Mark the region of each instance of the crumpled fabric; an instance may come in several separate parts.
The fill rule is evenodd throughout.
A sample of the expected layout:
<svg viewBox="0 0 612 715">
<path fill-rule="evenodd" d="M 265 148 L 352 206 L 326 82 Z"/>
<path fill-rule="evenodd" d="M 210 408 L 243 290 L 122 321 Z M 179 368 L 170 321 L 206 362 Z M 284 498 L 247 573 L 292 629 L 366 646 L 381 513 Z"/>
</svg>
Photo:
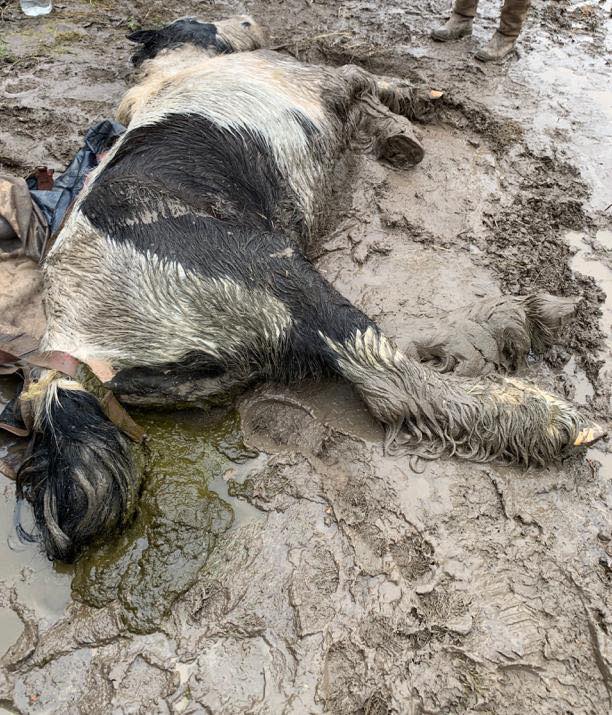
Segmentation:
<svg viewBox="0 0 612 715">
<path fill-rule="evenodd" d="M 56 234 L 61 226 L 67 212 L 84 185 L 88 174 L 97 166 L 103 155 L 125 131 L 125 126 L 113 120 L 107 119 L 94 124 L 86 133 L 83 146 L 78 152 L 66 170 L 55 179 L 52 188 L 44 190 L 38 188 L 38 182 L 35 174 L 26 180 L 22 178 L 0 173 L 0 239 L 4 241 L 19 240 L 26 256 L 38 262 L 43 257 L 48 239 Z"/>
<path fill-rule="evenodd" d="M 107 119 L 99 122 L 90 127 L 85 136 L 84 145 L 78 152 L 66 170 L 55 179 L 52 190 L 37 190 L 35 178 L 30 179 L 29 184 L 32 198 L 44 215 L 52 236 L 60 228 L 66 212 L 84 185 L 86 177 L 98 164 L 100 155 L 108 151 L 117 138 L 125 132 L 126 128 L 121 124 L 113 120 Z"/>
<path fill-rule="evenodd" d="M 32 200 L 26 181 L 22 178 L 0 173 L 0 240 L 19 240 L 26 256 L 38 261 L 43 252 L 49 233 L 47 219 L 39 207 Z"/>
</svg>

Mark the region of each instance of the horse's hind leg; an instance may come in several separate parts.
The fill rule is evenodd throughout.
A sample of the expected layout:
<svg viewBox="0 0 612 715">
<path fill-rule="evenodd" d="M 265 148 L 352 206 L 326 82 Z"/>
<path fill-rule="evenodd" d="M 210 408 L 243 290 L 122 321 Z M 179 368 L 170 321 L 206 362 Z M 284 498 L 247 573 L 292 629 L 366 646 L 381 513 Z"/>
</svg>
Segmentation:
<svg viewBox="0 0 612 715">
<path fill-rule="evenodd" d="M 407 82 L 400 80 L 389 80 L 377 77 L 354 65 L 347 65 L 337 69 L 337 77 L 343 85 L 343 91 L 348 98 L 349 104 L 347 123 L 350 127 L 358 148 L 370 150 L 378 159 L 386 161 L 397 167 L 413 166 L 422 160 L 424 151 L 416 132 L 410 120 L 415 114 L 412 109 L 420 92 Z"/>
<path fill-rule="evenodd" d="M 422 161 L 424 154 L 424 149 L 411 122 L 407 118 L 393 113 L 375 95 L 364 96 L 356 105 L 357 121 L 356 137 L 361 149 L 369 148 L 376 158 L 399 168 L 416 165 Z"/>
</svg>

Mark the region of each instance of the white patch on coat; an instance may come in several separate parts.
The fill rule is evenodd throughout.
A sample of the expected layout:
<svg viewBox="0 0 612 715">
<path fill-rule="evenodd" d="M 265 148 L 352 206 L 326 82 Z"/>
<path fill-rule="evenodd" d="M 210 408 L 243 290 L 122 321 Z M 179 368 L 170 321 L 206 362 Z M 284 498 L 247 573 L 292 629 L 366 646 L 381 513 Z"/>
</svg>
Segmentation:
<svg viewBox="0 0 612 715">
<path fill-rule="evenodd" d="M 190 351 L 203 351 L 225 362 L 246 365 L 254 352 L 274 361 L 292 324 L 291 314 L 284 303 L 262 289 L 250 289 L 227 277 L 210 278 L 149 252 L 141 253 L 128 243 L 122 243 L 100 235 L 86 218 L 79 213 L 72 216 L 68 237 L 59 250 L 56 246 L 44 265 L 48 326 L 43 341 L 43 349 L 64 351 L 85 362 L 90 358 L 109 361 L 116 367 L 145 366 L 181 360 Z"/>
<path fill-rule="evenodd" d="M 291 258 L 295 253 L 293 248 L 288 247 L 280 251 L 270 254 L 270 258 Z"/>
<path fill-rule="evenodd" d="M 213 22 L 217 30 L 217 35 L 227 43 L 232 48 L 234 52 L 242 52 L 257 49 L 265 46 L 267 41 L 266 33 L 260 25 L 249 15 L 232 16 L 227 19 Z"/>
<path fill-rule="evenodd" d="M 358 377 L 362 374 L 364 369 L 385 373 L 386 371 L 405 368 L 407 357 L 384 335 L 371 326 L 368 326 L 365 331 L 357 330 L 351 340 L 341 344 L 319 331 L 320 336 L 337 355 L 338 364 L 343 374 L 351 381 L 358 381 Z"/>
</svg>

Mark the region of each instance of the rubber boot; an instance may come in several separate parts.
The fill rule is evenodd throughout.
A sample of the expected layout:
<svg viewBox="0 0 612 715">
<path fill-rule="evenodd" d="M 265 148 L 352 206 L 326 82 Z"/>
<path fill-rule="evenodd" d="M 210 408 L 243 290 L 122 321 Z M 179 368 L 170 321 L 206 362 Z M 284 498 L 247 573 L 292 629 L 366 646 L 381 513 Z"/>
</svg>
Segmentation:
<svg viewBox="0 0 612 715">
<path fill-rule="evenodd" d="M 500 27 L 487 44 L 476 53 L 476 58 L 482 61 L 499 61 L 505 57 L 514 49 L 516 41 L 520 33 L 532 0 L 505 0 L 501 13 Z"/>
<path fill-rule="evenodd" d="M 467 17 L 453 12 L 450 17 L 444 25 L 432 30 L 431 35 L 432 39 L 443 42 L 445 41 L 456 40 L 472 34 L 473 17 Z"/>
<path fill-rule="evenodd" d="M 500 61 L 510 53 L 514 49 L 516 42 L 516 37 L 511 37 L 502 33 L 497 31 L 492 37 L 486 45 L 479 49 L 475 55 L 476 59 L 484 62 L 495 61 Z"/>
</svg>

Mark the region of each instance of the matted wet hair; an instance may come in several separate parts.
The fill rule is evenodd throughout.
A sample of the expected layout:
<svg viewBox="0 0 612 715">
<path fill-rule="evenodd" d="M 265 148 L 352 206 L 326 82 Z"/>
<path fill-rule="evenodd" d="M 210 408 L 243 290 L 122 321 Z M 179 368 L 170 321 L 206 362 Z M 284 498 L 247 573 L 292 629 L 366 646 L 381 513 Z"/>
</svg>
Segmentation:
<svg viewBox="0 0 612 715">
<path fill-rule="evenodd" d="M 36 525 L 49 558 L 70 562 L 78 556 L 83 547 L 102 534 L 107 534 L 126 525 L 133 512 L 141 480 L 141 471 L 133 456 L 133 448 L 128 439 L 105 415 L 96 397 L 85 390 L 81 384 L 52 371 L 44 374 L 21 398 L 31 402 L 34 414 L 34 433 L 29 456 L 17 472 L 17 497 L 32 504 Z M 22 536 L 34 539 L 21 528 Z"/>
</svg>

